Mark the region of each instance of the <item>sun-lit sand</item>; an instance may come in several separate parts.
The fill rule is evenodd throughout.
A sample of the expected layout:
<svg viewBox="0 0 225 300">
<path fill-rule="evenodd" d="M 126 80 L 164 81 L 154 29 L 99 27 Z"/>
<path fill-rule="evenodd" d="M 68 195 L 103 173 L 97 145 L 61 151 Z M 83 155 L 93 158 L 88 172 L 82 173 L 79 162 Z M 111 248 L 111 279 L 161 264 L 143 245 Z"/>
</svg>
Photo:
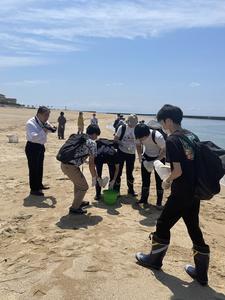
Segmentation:
<svg viewBox="0 0 225 300">
<path fill-rule="evenodd" d="M 155 188 L 153 183 L 151 190 L 151 206 L 147 209 L 136 209 L 135 200 L 126 196 L 125 173 L 123 177 L 122 200 L 114 207 L 108 207 L 101 202 L 94 201 L 94 188 L 90 187 L 86 197 L 92 204 L 86 216 L 74 216 L 68 215 L 68 209 L 71 203 L 73 195 L 73 187 L 71 182 L 61 173 L 60 164 L 55 158 L 57 152 L 63 141 L 58 140 L 56 134 L 49 134 L 46 146 L 44 174 L 44 183 L 50 185 L 51 189 L 46 191 L 45 198 L 29 197 L 28 170 L 24 149 L 25 143 L 25 123 L 37 111 L 26 109 L 0 108 L 0 268 L 0 299 L 77 299 L 189 299 L 225 299 L 225 192 L 223 191 L 211 201 L 202 203 L 200 218 L 202 228 L 206 241 L 211 247 L 211 257 L 209 273 L 209 287 L 202 287 L 188 277 L 183 269 L 184 265 L 192 261 L 192 245 L 182 220 L 172 230 L 171 244 L 164 260 L 163 271 L 154 272 L 148 269 L 143 268 L 136 264 L 134 254 L 138 251 L 149 251 L 150 247 L 149 233 L 154 231 L 155 223 L 160 213 L 155 207 Z M 98 114 L 103 137 L 112 137 L 112 132 L 107 126 L 113 122 L 115 116 Z M 66 125 L 65 137 L 77 130 L 77 112 L 65 111 L 65 115 L 68 121 Z M 135 190 L 140 193 L 141 185 L 139 164 L 136 160 L 135 174 Z M 8 143 L 6 134 L 16 133 L 19 137 L 19 144 Z M 50 121 L 55 124 L 60 111 L 52 111 Z M 91 180 L 86 164 L 83 169 L 91 186 Z M 91 114 L 85 113 L 85 126 L 89 124 Z"/>
</svg>

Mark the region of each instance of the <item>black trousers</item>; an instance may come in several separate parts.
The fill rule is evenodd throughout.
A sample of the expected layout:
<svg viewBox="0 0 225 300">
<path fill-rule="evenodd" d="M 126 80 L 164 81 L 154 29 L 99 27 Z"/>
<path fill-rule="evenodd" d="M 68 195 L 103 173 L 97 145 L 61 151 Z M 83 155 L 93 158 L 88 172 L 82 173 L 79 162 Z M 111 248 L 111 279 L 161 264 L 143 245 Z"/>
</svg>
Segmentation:
<svg viewBox="0 0 225 300">
<path fill-rule="evenodd" d="M 134 192 L 134 186 L 133 188 L 134 180 L 133 174 L 135 159 L 135 154 L 129 154 L 125 153 L 120 150 L 118 150 L 119 160 L 119 172 L 116 181 L 114 189 L 119 192 L 120 190 L 121 182 L 121 178 L 124 165 L 125 161 L 126 163 L 126 173 L 128 190 L 130 193 Z"/>
<path fill-rule="evenodd" d="M 195 198 L 188 193 L 184 192 L 183 196 L 174 195 L 170 195 L 160 216 L 157 222 L 156 229 L 156 234 L 159 238 L 164 239 L 170 241 L 170 230 L 177 222 L 181 218 L 182 218 L 187 228 L 190 237 L 194 245 L 202 247 L 208 246 L 205 243 L 202 232 L 199 226 L 199 218 L 200 200 Z"/>
<path fill-rule="evenodd" d="M 143 160 L 141 166 L 142 185 L 142 189 L 141 200 L 142 200 L 147 203 L 149 195 L 151 179 L 151 173 L 147 171 L 143 164 Z M 156 185 L 157 195 L 157 205 L 161 205 L 163 197 L 162 181 L 157 172 L 154 169 Z"/>
<path fill-rule="evenodd" d="M 41 189 L 42 187 L 43 171 L 44 155 L 45 149 L 44 145 L 39 144 L 30 142 L 28 141 L 25 148 L 25 152 L 27 157 L 29 170 L 29 179 L 30 189 L 33 191 L 37 191 Z"/>
<path fill-rule="evenodd" d="M 58 138 L 60 139 L 64 139 L 65 125 L 59 125 L 58 128 Z"/>
<path fill-rule="evenodd" d="M 109 171 L 110 181 L 114 178 L 115 170 L 115 164 L 113 163 L 106 162 L 106 163 L 108 166 Z M 97 173 L 100 178 L 102 175 L 103 164 L 104 166 L 105 162 L 101 161 L 97 160 L 99 161 L 95 162 Z M 101 188 L 99 184 L 98 183 L 97 181 L 96 188 L 96 196 L 100 196 L 101 194 Z"/>
</svg>

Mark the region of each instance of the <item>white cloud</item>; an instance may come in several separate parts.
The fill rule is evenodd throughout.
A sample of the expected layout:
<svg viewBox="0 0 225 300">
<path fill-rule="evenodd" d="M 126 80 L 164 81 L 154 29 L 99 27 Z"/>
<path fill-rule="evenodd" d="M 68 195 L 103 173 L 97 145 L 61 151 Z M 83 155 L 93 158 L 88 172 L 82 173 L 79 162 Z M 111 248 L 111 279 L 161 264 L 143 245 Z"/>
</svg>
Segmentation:
<svg viewBox="0 0 225 300">
<path fill-rule="evenodd" d="M 19 37 L 13 34 L 12 35 L 3 33 L 0 33 L 0 39 L 2 47 L 4 47 L 4 43 L 6 43 L 8 49 L 20 51 L 21 49 L 21 45 L 23 45 L 23 51 L 28 51 L 35 50 L 33 51 L 52 52 L 69 52 L 74 51 L 79 49 L 74 47 L 76 46 L 67 44 L 52 42 L 51 40 L 49 41 L 32 38 L 23 37 L 19 36 Z"/>
<path fill-rule="evenodd" d="M 192 82 L 188 85 L 193 88 L 201 86 L 200 85 L 200 83 L 196 82 Z"/>
<path fill-rule="evenodd" d="M 123 0 L 119 1 L 90 1 L 64 1 L 58 2 L 48 1 L 48 6 L 42 4 L 37 7 L 37 4 L 27 5 L 27 9 L 7 15 L 11 23 L 20 25 L 31 24 L 33 26 L 26 26 L 22 29 L 28 33 L 37 34 L 57 38 L 64 38 L 64 36 L 68 38 L 83 37 L 112 37 L 129 38 L 154 36 L 163 32 L 171 30 L 198 27 L 224 26 L 225 22 L 225 0 L 191 0 L 187 1 L 181 0 L 172 0 L 168 1 L 156 0 L 128 1 Z M 59 5 L 60 3 L 65 5 Z"/>
<path fill-rule="evenodd" d="M 24 80 L 20 81 L 8 82 L 2 83 L 3 86 L 23 86 L 27 87 L 36 86 L 48 83 L 48 81 L 44 80 L 39 80 L 35 79 L 37 80 Z"/>
<path fill-rule="evenodd" d="M 17 67 L 34 66 L 46 64 L 48 62 L 40 58 L 32 57 L 7 56 L 0 56 L 0 68 Z"/>
<path fill-rule="evenodd" d="M 0 13 L 0 39 L 1 45 L 0 54 L 7 50 L 11 55 L 33 51 L 35 54 L 44 52 L 61 53 L 76 51 L 82 49 L 83 40 L 90 37 L 95 38 L 120 38 L 133 39 L 138 37 L 145 38 L 153 37 L 171 31 L 182 29 L 214 27 L 225 26 L 225 0 L 132 0 L 107 0 L 103 1 L 97 0 L 14 0 L 1 0 Z"/>
</svg>

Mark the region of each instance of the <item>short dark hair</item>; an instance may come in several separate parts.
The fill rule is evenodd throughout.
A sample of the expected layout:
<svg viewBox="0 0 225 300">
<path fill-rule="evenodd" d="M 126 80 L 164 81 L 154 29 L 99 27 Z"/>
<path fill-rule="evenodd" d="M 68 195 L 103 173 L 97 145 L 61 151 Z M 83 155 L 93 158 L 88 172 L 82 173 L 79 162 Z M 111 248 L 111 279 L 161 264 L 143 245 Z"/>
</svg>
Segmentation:
<svg viewBox="0 0 225 300">
<path fill-rule="evenodd" d="M 64 113 L 65 112 L 60 112 L 60 116 L 61 114 L 63 117 Z"/>
<path fill-rule="evenodd" d="M 180 125 L 183 118 L 183 112 L 179 107 L 168 104 L 166 104 L 159 110 L 157 114 L 157 118 L 158 122 L 163 121 L 165 121 L 167 119 L 171 119 L 175 124 L 179 124 Z"/>
<path fill-rule="evenodd" d="M 39 106 L 37 113 L 38 114 L 42 114 L 48 112 L 50 113 L 50 109 L 48 107 L 44 106 Z"/>
<path fill-rule="evenodd" d="M 86 134 L 90 135 L 95 134 L 98 136 L 101 134 L 101 131 L 98 125 L 96 125 L 92 124 L 88 126 L 86 130 Z"/>
<path fill-rule="evenodd" d="M 137 124 L 134 130 L 135 138 L 138 139 L 145 137 L 150 135 L 150 129 L 147 125 L 143 123 L 138 123 L 140 124 Z"/>
</svg>

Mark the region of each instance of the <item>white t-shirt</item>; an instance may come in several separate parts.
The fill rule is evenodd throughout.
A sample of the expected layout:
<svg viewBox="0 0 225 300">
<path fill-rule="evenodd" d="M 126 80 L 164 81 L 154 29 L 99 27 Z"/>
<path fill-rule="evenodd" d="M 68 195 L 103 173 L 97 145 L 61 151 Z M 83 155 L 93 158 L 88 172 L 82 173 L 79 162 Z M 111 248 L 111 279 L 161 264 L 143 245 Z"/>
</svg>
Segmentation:
<svg viewBox="0 0 225 300">
<path fill-rule="evenodd" d="M 149 157 L 157 157 L 159 154 L 161 149 L 165 148 L 165 142 L 164 138 L 160 132 L 156 130 L 155 133 L 155 139 L 156 145 L 154 142 L 152 138 L 152 134 L 153 130 L 150 130 L 150 135 L 144 141 L 140 143 L 140 140 L 138 140 L 138 144 L 142 144 L 143 146 L 143 154 L 145 154 Z"/>
<path fill-rule="evenodd" d="M 136 148 L 136 142 L 134 132 L 134 128 L 132 128 L 128 126 L 126 126 L 126 130 L 122 140 L 120 141 L 119 142 L 119 148 L 122 152 L 130 154 L 135 154 Z M 119 139 L 122 133 L 122 129 L 123 125 L 120 125 L 116 133 L 116 135 Z"/>
</svg>

